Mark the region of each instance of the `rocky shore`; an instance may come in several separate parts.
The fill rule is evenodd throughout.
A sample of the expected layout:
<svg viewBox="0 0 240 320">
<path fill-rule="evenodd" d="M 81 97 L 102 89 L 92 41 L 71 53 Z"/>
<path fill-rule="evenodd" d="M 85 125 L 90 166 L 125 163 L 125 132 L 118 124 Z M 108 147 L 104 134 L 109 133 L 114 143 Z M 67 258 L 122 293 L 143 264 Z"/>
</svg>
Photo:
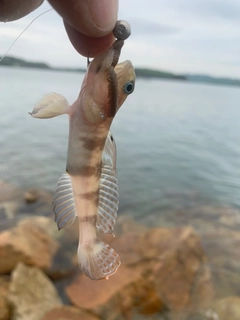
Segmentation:
<svg viewBox="0 0 240 320">
<path fill-rule="evenodd" d="M 75 223 L 69 231 L 58 231 L 52 212 L 52 195 L 45 190 L 25 190 L 0 182 L 0 320 L 86 320 L 155 319 L 166 320 L 240 320 L 240 261 L 239 257 L 240 235 L 240 212 L 232 208 L 198 207 L 155 214 L 147 217 L 148 225 L 138 223 L 126 215 L 119 216 L 116 227 L 116 237 L 105 235 L 101 236 L 120 254 L 122 264 L 116 274 L 108 280 L 93 281 L 84 276 L 78 268 L 77 255 L 78 227 Z"/>
</svg>

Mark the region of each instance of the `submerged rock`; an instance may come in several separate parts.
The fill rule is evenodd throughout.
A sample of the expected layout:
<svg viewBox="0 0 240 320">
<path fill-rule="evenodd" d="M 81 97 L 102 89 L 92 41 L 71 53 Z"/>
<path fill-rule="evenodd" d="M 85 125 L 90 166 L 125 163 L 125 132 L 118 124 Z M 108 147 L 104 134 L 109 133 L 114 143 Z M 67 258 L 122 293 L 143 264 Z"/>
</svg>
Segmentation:
<svg viewBox="0 0 240 320">
<path fill-rule="evenodd" d="M 11 282 L 9 288 L 8 298 L 12 311 L 12 320 L 41 320 L 44 315 L 49 311 L 56 307 L 61 305 L 61 301 L 55 288 L 53 284 L 41 270 L 35 267 L 31 267 L 27 266 L 20 262 L 13 271 L 11 277 Z"/>
<path fill-rule="evenodd" d="M 31 203 L 36 202 L 39 198 L 39 192 L 37 190 L 33 189 L 34 190 L 29 190 L 24 193 L 24 199 L 27 203 Z"/>
<path fill-rule="evenodd" d="M 218 297 L 224 297 L 232 295 L 238 295 L 240 286 L 240 261 L 239 257 L 240 239 L 240 232 L 221 228 L 208 232 L 203 235 L 202 242 L 206 253 L 209 257 L 209 263 L 210 263 L 213 281 Z"/>
<path fill-rule="evenodd" d="M 0 225 L 0 230 L 7 229 L 9 224 L 13 226 L 17 222 L 22 218 L 28 216 L 34 216 L 38 215 L 45 216 L 54 216 L 52 211 L 53 207 L 52 202 L 53 198 L 52 193 L 46 190 L 40 189 L 31 189 L 27 190 L 5 182 L 0 181 L 0 214 L 1 218 Z"/>
<path fill-rule="evenodd" d="M 219 320 L 239 320 L 240 318 L 240 297 L 235 296 L 231 296 L 223 299 L 218 300 L 213 308 L 218 316 L 219 318 Z"/>
<path fill-rule="evenodd" d="M 0 203 L 2 203 L 6 201 L 10 201 L 20 197 L 22 193 L 22 189 L 16 186 L 0 180 Z"/>
<path fill-rule="evenodd" d="M 57 242 L 50 236 L 49 231 L 46 227 L 48 219 L 42 217 L 36 220 L 32 219 L 27 219 L 23 221 L 16 226 L 0 233 L 0 274 L 7 274 L 21 261 L 29 265 L 34 265 L 44 270 L 48 270 L 51 266 L 53 257 L 58 248 Z"/>
</svg>

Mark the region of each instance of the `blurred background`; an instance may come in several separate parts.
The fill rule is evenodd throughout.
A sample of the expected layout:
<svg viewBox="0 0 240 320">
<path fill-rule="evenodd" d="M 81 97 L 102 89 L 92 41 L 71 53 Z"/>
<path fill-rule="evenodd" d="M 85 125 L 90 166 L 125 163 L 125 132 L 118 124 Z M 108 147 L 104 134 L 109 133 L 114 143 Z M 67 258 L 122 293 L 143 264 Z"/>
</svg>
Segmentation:
<svg viewBox="0 0 240 320">
<path fill-rule="evenodd" d="M 100 306 L 87 306 L 82 302 L 76 302 L 69 292 L 65 293 L 61 276 L 56 284 L 63 303 L 74 305 L 90 314 L 103 319 L 233 319 L 240 319 L 240 257 L 239 253 L 240 237 L 240 172 L 239 168 L 240 152 L 240 62 L 240 3 L 236 0 L 168 0 L 139 2 L 119 0 L 119 18 L 129 21 L 132 28 L 132 35 L 125 43 L 120 60 L 130 59 L 136 68 L 137 79 L 135 90 L 122 107 L 113 122 L 112 130 L 118 149 L 117 166 L 120 193 L 119 218 L 116 235 L 130 242 L 115 242 L 124 263 L 117 273 L 121 274 L 121 268 L 133 270 L 141 269 L 140 276 L 150 274 L 148 283 L 141 286 L 141 281 L 137 278 L 136 282 L 147 294 L 140 297 L 133 291 L 127 291 L 132 298 L 131 303 L 118 305 L 112 296 Z M 28 114 L 43 95 L 49 92 L 57 92 L 66 97 L 70 103 L 75 102 L 85 73 L 75 70 L 86 68 L 86 60 L 73 49 L 65 33 L 61 18 L 54 10 L 40 17 L 22 35 L 0 65 L 0 128 L 0 177 L 1 181 L 0 228 L 3 234 L 18 226 L 21 220 L 40 215 L 52 220 L 51 197 L 58 179 L 65 170 L 68 135 L 68 120 L 66 116 L 45 120 L 32 119 Z M 4 54 L 23 29 L 39 14 L 51 8 L 46 1 L 40 8 L 18 21 L 0 25 L 0 55 Z M 19 258 L 8 268 L 2 269 L 7 289 L 11 285 L 8 276 L 20 260 L 31 266 L 36 265 L 55 281 L 51 272 L 28 259 Z M 58 240 L 53 233 L 52 238 L 59 242 L 63 252 L 71 244 L 75 255 L 77 239 Z M 4 240 L 0 233 L 0 266 L 7 257 Z M 127 243 L 131 243 L 128 254 L 133 257 L 138 251 L 138 259 L 128 261 L 126 254 Z M 154 268 L 149 271 L 142 261 L 148 259 Z M 18 308 L 11 297 L 7 299 L 14 310 Z M 120 280 L 121 291 L 130 285 Z M 184 252 L 182 262 L 178 264 L 179 259 L 178 252 Z M 109 304 L 118 311 L 114 315 L 109 310 Z M 136 247 L 136 243 L 142 243 L 143 253 Z M 165 262 L 166 270 L 158 265 L 160 260 Z M 164 279 L 169 278 L 167 283 L 159 280 L 164 273 Z M 142 307 L 146 301 L 150 302 L 148 308 Z M 146 234 L 153 242 L 144 241 Z M 87 285 L 81 277 L 81 286 Z M 155 248 L 153 256 L 148 252 Z M 71 278 L 70 287 L 76 281 Z"/>
</svg>

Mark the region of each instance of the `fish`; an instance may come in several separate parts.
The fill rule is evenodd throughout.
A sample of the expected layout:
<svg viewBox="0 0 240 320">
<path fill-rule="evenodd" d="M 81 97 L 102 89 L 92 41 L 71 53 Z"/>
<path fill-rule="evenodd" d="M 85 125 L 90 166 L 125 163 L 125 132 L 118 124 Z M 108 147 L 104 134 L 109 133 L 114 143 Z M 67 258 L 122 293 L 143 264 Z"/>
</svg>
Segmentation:
<svg viewBox="0 0 240 320">
<path fill-rule="evenodd" d="M 54 208 L 55 220 L 59 229 L 70 228 L 76 217 L 78 217 L 79 226 L 78 261 L 81 271 L 88 277 L 93 280 L 107 279 L 116 272 L 121 263 L 119 255 L 107 244 L 99 240 L 99 232 L 113 234 L 116 221 L 119 200 L 118 183 L 116 169 L 116 144 L 110 129 L 111 124 L 115 115 L 128 96 L 134 91 L 135 83 L 135 74 L 133 64 L 128 60 L 118 63 L 119 58 L 124 41 L 116 39 L 112 46 L 104 53 L 96 57 L 90 62 L 77 99 L 71 106 L 62 95 L 53 92 L 46 95 L 37 103 L 30 114 L 34 118 L 46 119 L 65 114 L 69 115 L 69 133 L 67 157 L 66 171 L 58 180 L 53 202 Z"/>
</svg>

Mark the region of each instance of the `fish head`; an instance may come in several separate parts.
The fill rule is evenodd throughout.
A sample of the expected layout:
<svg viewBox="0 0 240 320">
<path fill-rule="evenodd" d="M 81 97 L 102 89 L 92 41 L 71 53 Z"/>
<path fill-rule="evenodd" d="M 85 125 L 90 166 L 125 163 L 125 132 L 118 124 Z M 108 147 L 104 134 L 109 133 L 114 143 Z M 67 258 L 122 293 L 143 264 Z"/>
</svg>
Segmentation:
<svg viewBox="0 0 240 320">
<path fill-rule="evenodd" d="M 118 85 L 118 99 L 117 110 L 119 109 L 126 99 L 134 90 L 135 86 L 135 80 L 136 78 L 134 68 L 131 62 L 132 61 L 127 60 L 123 62 L 118 64 L 117 64 L 114 70 L 116 72 Z"/>
<path fill-rule="evenodd" d="M 127 96 L 133 92 L 135 84 L 135 72 L 132 63 L 128 60 L 121 63 L 117 64 L 123 42 L 124 41 L 116 40 L 106 53 L 100 55 L 93 59 L 88 68 L 79 97 L 83 117 L 89 124 L 98 125 L 105 123 L 109 124 L 112 120 L 118 110 L 125 100 Z"/>
</svg>

